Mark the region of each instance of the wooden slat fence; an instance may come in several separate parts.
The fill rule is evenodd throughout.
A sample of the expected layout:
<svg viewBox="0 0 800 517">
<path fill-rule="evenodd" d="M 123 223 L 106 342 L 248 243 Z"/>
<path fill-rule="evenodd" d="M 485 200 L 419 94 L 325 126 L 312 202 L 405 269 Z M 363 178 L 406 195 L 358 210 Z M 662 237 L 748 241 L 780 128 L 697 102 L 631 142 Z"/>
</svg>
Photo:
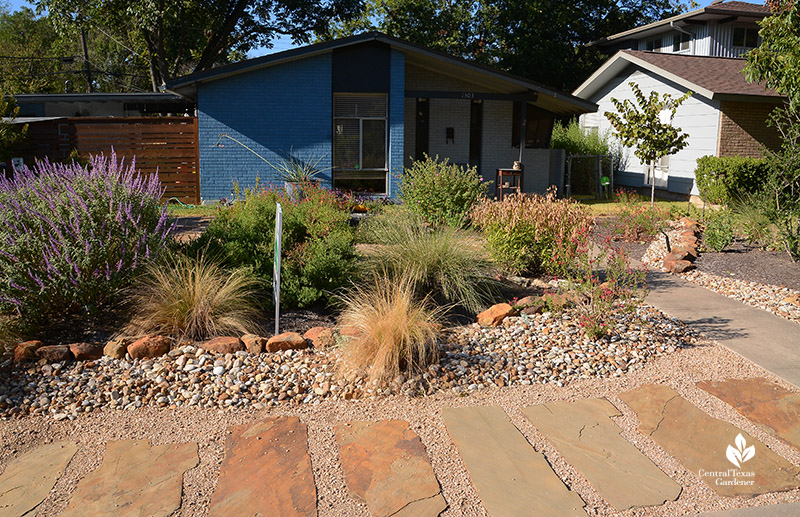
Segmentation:
<svg viewBox="0 0 800 517">
<path fill-rule="evenodd" d="M 33 157 L 41 158 L 46 156 L 53 160 L 65 160 L 75 148 L 81 156 L 110 152 L 113 147 L 119 157 L 125 156 L 127 162 L 135 156 L 137 169 L 146 174 L 158 174 L 160 181 L 166 189 L 165 198 L 175 197 L 186 203 L 200 203 L 200 196 L 197 119 L 193 117 L 136 117 L 114 118 L 77 117 L 66 119 L 39 122 L 29 125 L 30 147 L 24 158 L 29 164 Z"/>
</svg>

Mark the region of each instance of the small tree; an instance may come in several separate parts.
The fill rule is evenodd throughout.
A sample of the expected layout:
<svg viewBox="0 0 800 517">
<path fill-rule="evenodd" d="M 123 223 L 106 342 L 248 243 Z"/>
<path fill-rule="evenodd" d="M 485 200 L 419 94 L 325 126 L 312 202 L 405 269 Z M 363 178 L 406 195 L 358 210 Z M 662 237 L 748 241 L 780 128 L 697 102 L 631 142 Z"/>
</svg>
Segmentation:
<svg viewBox="0 0 800 517">
<path fill-rule="evenodd" d="M 656 161 L 665 156 L 674 154 L 689 145 L 686 141 L 689 135 L 681 132 L 681 128 L 672 127 L 672 121 L 678 108 L 693 92 L 689 92 L 678 98 L 674 98 L 669 94 L 662 95 L 653 90 L 647 98 L 635 82 L 629 82 L 637 103 L 635 104 L 629 100 L 620 101 L 611 97 L 617 113 L 605 112 L 605 116 L 611 123 L 615 135 L 623 145 L 634 148 L 634 155 L 652 170 Z M 655 178 L 651 179 L 651 208 L 654 204 Z M 668 121 L 664 121 L 665 115 L 669 115 Z"/>
</svg>

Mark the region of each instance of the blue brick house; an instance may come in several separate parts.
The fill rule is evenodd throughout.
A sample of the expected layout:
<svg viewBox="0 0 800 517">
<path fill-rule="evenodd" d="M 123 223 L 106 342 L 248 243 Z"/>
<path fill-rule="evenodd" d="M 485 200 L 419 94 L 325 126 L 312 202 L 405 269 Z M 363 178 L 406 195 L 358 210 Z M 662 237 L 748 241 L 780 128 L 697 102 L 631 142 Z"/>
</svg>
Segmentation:
<svg viewBox="0 0 800 517">
<path fill-rule="evenodd" d="M 449 158 L 454 163 L 475 165 L 486 180 L 494 180 L 496 169 L 511 167 L 515 159 L 525 163 L 524 190 L 543 191 L 551 184 L 560 185 L 564 151 L 548 149 L 554 117 L 578 115 L 596 110 L 595 104 L 527 80 L 375 32 L 370 33 L 307 46 L 185 76 L 170 82 L 166 88 L 197 103 L 201 191 L 204 203 L 230 197 L 234 183 L 241 187 L 282 183 L 271 165 L 291 156 L 316 162 L 323 172 L 319 177 L 324 186 L 397 197 L 402 169 L 425 153 Z"/>
</svg>

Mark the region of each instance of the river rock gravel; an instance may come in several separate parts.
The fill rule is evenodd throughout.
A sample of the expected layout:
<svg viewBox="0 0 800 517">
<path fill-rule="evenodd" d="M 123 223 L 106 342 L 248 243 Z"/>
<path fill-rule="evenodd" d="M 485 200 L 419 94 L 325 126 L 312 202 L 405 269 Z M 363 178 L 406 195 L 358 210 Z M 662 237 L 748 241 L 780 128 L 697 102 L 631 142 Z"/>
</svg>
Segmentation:
<svg viewBox="0 0 800 517">
<path fill-rule="evenodd" d="M 382 386 L 367 382 L 365 373 L 339 368 L 339 352 L 335 349 L 312 349 L 259 354 L 240 352 L 216 355 L 193 345 L 181 346 L 160 357 L 152 359 L 115 359 L 105 356 L 98 360 L 72 363 L 32 364 L 20 367 L 6 360 L 0 382 L 0 417 L 6 418 L 31 414 L 43 414 L 58 420 L 73 419 L 82 414 L 104 409 L 131 411 L 147 406 L 174 408 L 186 407 L 263 409 L 281 404 L 314 404 L 329 398 L 353 399 L 394 394 L 422 396 L 444 391 L 464 394 L 495 387 L 553 383 L 561 386 L 574 380 L 592 377 L 617 377 L 642 365 L 653 357 L 670 353 L 693 344 L 697 338 L 685 325 L 648 306 L 640 306 L 633 312 L 615 313 L 613 329 L 604 337 L 592 340 L 586 337 L 573 312 L 533 314 L 506 318 L 498 327 L 482 327 L 476 324 L 450 328 L 439 343 L 440 361 L 415 375 L 401 376 Z"/>
</svg>

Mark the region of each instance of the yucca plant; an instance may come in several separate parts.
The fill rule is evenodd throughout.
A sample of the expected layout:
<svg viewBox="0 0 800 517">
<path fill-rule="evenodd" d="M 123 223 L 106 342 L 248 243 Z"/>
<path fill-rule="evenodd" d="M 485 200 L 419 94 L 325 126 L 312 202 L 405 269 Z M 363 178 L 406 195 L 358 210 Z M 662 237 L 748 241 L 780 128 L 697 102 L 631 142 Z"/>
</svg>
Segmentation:
<svg viewBox="0 0 800 517">
<path fill-rule="evenodd" d="M 257 317 L 259 312 L 257 302 L 258 281 L 250 273 L 248 269 L 239 268 L 228 271 L 220 267 L 217 263 L 202 256 L 193 259 L 179 253 L 156 265 L 151 265 L 145 274 L 131 291 L 133 318 L 125 329 L 126 333 L 136 335 L 152 333 L 167 334 L 183 339 L 201 340 L 230 333 L 254 333 L 258 331 Z"/>
<path fill-rule="evenodd" d="M 354 286 L 339 297 L 343 310 L 339 318 L 339 326 L 355 337 L 347 337 L 341 348 L 345 369 L 354 368 L 366 371 L 370 379 L 379 383 L 386 383 L 404 372 L 412 373 L 417 372 L 438 361 L 439 356 L 437 343 L 442 313 L 442 308 L 432 308 L 429 298 L 418 300 L 413 279 L 406 275 L 396 277 L 375 274 L 370 282 Z"/>
</svg>

